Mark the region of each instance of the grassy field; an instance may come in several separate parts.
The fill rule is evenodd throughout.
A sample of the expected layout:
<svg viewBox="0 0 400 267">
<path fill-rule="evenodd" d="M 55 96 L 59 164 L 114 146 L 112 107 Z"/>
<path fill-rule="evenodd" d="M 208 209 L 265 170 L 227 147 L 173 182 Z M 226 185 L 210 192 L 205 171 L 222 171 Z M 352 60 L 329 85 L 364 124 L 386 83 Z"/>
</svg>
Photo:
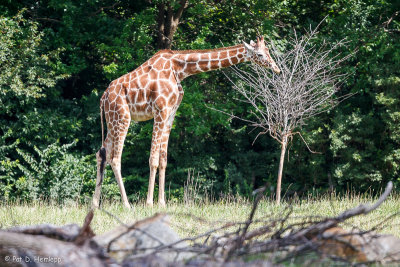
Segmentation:
<svg viewBox="0 0 400 267">
<path fill-rule="evenodd" d="M 244 200 L 234 200 L 229 199 L 209 204 L 202 203 L 186 205 L 182 203 L 168 203 L 166 208 L 160 208 L 156 206 L 152 208 L 147 207 L 142 203 L 135 204 L 132 209 L 126 209 L 118 202 L 102 204 L 102 208 L 120 219 L 124 223 L 129 224 L 152 215 L 157 212 L 165 212 L 170 214 L 171 226 L 183 237 L 193 236 L 204 232 L 224 222 L 239 221 L 245 221 L 251 209 L 251 202 Z M 72 223 L 82 224 L 90 206 L 73 203 L 64 205 L 51 204 L 39 201 L 28 203 L 17 202 L 0 203 L 0 221 L 2 228 L 21 225 L 32 225 L 46 223 L 61 225 Z M 276 206 L 273 201 L 267 200 L 261 201 L 255 217 L 261 219 L 282 217 L 289 205 L 293 208 L 292 221 L 299 217 L 310 216 L 333 216 L 345 210 L 356 206 L 362 203 L 372 202 L 376 199 L 353 195 L 341 197 L 318 197 L 318 200 L 308 199 L 294 201 L 290 203 L 284 202 L 280 206 Z M 387 217 L 400 211 L 400 196 L 390 197 L 376 210 L 365 216 L 359 216 L 351 219 L 342 227 L 349 228 L 353 225 L 362 229 L 369 229 L 377 225 L 383 228 L 379 232 L 392 234 L 400 237 L 400 216 L 395 216 L 383 223 Z M 119 224 L 117 220 L 102 210 L 96 210 L 94 218 L 91 225 L 96 234 L 100 234 L 110 230 Z M 204 219 L 199 221 L 194 216 Z"/>
</svg>

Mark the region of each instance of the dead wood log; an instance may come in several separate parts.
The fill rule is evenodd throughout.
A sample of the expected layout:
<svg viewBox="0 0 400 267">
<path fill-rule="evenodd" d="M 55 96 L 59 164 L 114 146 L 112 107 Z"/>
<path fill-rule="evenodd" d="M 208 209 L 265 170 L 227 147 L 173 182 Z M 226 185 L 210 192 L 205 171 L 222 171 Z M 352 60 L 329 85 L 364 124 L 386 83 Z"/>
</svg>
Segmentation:
<svg viewBox="0 0 400 267">
<path fill-rule="evenodd" d="M 156 214 L 153 216 L 137 222 L 130 226 L 121 225 L 107 233 L 93 238 L 95 242 L 106 249 L 106 251 L 111 257 L 119 262 L 128 262 L 134 259 L 141 258 L 149 255 L 158 257 L 169 262 L 174 262 L 189 258 L 194 254 L 187 252 L 181 252 L 182 249 L 188 247 L 187 242 L 179 242 L 181 239 L 175 231 L 173 231 L 169 225 L 169 217 L 165 214 Z"/>
<path fill-rule="evenodd" d="M 48 237 L 54 239 L 70 242 L 75 241 L 78 245 L 83 243 L 84 240 L 89 239 L 94 236 L 94 234 L 90 227 L 90 224 L 93 218 L 94 214 L 93 210 L 90 210 L 86 216 L 82 228 L 75 224 L 68 224 L 63 226 L 59 226 L 48 224 L 44 224 L 29 226 L 18 226 L 5 229 L 5 231 L 16 233 L 26 234 L 31 235 L 39 235 Z"/>
<path fill-rule="evenodd" d="M 16 227 L 5 230 L 0 230 L 0 266 L 102 266 L 108 266 L 114 262 L 104 252 L 104 250 L 91 240 L 94 234 L 90 228 L 90 223 L 93 217 L 93 211 L 90 211 L 86 217 L 82 228 L 74 224 L 72 224 L 60 227 L 46 224 L 36 226 L 20 227 Z"/>
<path fill-rule="evenodd" d="M 0 266 L 19 263 L 19 266 L 103 266 L 107 266 L 111 261 L 103 254 L 101 249 L 94 243 L 90 242 L 83 246 L 78 246 L 71 242 L 61 241 L 43 236 L 31 235 L 20 233 L 16 233 L 5 231 L 0 231 L 0 253 L 2 256 L 0 259 Z"/>
<path fill-rule="evenodd" d="M 400 261 L 400 239 L 391 235 L 384 235 L 373 232 L 363 232 L 351 230 L 346 230 L 339 227 L 335 227 L 327 230 L 317 239 L 313 240 L 316 244 L 320 252 L 325 255 L 338 257 L 350 262 L 367 263 L 378 263 L 385 264 Z"/>
<path fill-rule="evenodd" d="M 25 234 L 30 235 L 40 235 L 55 239 L 66 241 L 72 241 L 76 239 L 80 232 L 80 227 L 76 224 L 68 224 L 63 226 L 59 226 L 48 224 L 40 224 L 42 225 L 24 226 L 19 226 L 5 229 L 5 231 L 9 232 Z"/>
<path fill-rule="evenodd" d="M 148 257 L 138 258 L 133 260 L 129 262 L 124 262 L 123 267 L 158 267 L 162 266 L 163 267 L 280 267 L 280 265 L 273 264 L 271 261 L 264 260 L 260 260 L 248 261 L 238 260 L 226 262 L 216 261 L 201 259 L 194 259 L 190 261 L 186 262 L 168 262 L 159 257 L 151 256 L 146 256 Z"/>
</svg>

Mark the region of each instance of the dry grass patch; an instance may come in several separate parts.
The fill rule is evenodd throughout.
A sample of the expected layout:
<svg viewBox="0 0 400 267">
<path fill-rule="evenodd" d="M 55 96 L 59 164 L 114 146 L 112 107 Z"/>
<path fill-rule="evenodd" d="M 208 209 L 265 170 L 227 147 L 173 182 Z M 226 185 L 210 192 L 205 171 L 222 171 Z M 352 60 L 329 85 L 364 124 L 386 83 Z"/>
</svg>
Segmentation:
<svg viewBox="0 0 400 267">
<path fill-rule="evenodd" d="M 202 203 L 186 205 L 182 203 L 169 203 L 166 208 L 155 207 L 151 208 L 147 207 L 142 203 L 136 203 L 132 209 L 126 209 L 119 202 L 104 203 L 102 209 L 112 214 L 123 222 L 129 224 L 150 216 L 158 212 L 165 212 L 170 214 L 172 227 L 183 237 L 187 237 L 197 235 L 226 222 L 233 222 L 246 221 L 251 208 L 251 202 L 243 200 L 235 201 L 230 200 L 206 204 Z M 32 225 L 46 223 L 60 225 L 75 223 L 82 224 L 90 206 L 81 204 L 73 203 L 62 205 L 40 201 L 34 202 L 6 202 L 0 203 L 0 220 L 2 228 L 6 228 L 19 225 Z M 290 203 L 284 202 L 278 206 L 271 200 L 265 200 L 261 201 L 255 216 L 256 220 L 265 220 L 282 217 L 287 212 L 289 207 L 292 208 L 291 218 L 288 223 L 310 216 L 319 216 L 324 217 L 336 215 L 350 208 L 355 207 L 362 203 L 372 202 L 376 199 L 360 196 L 330 197 L 325 196 L 317 200 L 311 199 L 297 200 Z M 364 229 L 368 229 L 378 226 L 381 233 L 387 233 L 400 237 L 400 216 L 394 216 L 385 222 L 386 218 L 400 211 L 400 196 L 395 196 L 389 198 L 376 210 L 367 215 L 354 217 L 342 228 L 350 228 L 354 226 Z M 108 231 L 119 224 L 117 220 L 101 210 L 97 210 L 91 225 L 97 235 Z"/>
</svg>

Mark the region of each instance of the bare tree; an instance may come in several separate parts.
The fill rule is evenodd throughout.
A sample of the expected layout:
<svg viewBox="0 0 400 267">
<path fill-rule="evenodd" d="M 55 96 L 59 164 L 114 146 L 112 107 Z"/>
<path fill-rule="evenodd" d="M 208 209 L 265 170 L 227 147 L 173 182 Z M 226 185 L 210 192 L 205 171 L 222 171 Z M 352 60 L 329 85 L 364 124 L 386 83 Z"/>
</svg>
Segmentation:
<svg viewBox="0 0 400 267">
<path fill-rule="evenodd" d="M 253 106 L 254 122 L 234 116 L 247 122 L 251 125 L 262 129 L 259 135 L 268 133 L 281 144 L 281 151 L 276 192 L 276 204 L 280 203 L 282 173 L 287 146 L 294 135 L 299 134 L 302 139 L 301 134 L 297 130 L 304 125 L 306 120 L 334 107 L 340 98 L 334 96 L 339 88 L 339 84 L 346 75 L 338 72 L 340 63 L 347 58 L 337 53 L 339 47 L 345 44 L 344 40 L 332 44 L 325 41 L 317 45 L 317 30 L 311 30 L 306 34 L 300 37 L 294 31 L 294 37 L 290 39 L 284 52 L 279 51 L 277 47 L 271 44 L 271 51 L 276 63 L 281 71 L 280 75 L 276 74 L 257 64 L 251 64 L 249 71 L 241 70 L 236 67 L 232 67 L 234 74 L 239 78 L 236 82 L 227 75 L 228 79 L 233 83 L 234 89 L 244 96 L 246 102 Z"/>
</svg>

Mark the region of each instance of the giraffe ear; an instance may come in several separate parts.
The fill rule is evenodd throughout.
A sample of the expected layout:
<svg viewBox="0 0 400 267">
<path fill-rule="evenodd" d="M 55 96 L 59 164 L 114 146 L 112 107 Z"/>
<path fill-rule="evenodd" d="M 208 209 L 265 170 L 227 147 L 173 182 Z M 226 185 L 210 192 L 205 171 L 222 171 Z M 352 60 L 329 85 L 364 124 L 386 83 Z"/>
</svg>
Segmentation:
<svg viewBox="0 0 400 267">
<path fill-rule="evenodd" d="M 256 45 L 256 43 L 252 40 L 251 39 L 250 44 L 251 46 L 255 47 Z"/>
<path fill-rule="evenodd" d="M 250 45 L 245 42 L 243 42 L 244 45 L 247 51 L 253 52 L 254 51 L 254 47 L 252 46 L 252 42 L 255 43 L 252 41 L 251 40 Z"/>
</svg>

